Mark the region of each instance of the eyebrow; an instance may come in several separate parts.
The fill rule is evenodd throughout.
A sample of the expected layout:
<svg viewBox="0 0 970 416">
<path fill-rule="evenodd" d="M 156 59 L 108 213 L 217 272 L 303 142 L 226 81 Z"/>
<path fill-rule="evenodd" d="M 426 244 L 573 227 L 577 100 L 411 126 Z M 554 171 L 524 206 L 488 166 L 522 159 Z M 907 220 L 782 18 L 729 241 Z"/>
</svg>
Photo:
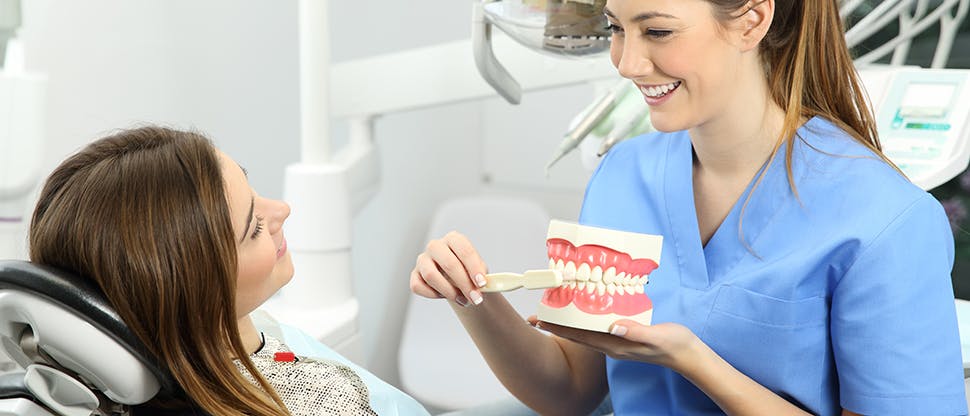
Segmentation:
<svg viewBox="0 0 970 416">
<path fill-rule="evenodd" d="M 637 15 L 630 20 L 633 22 L 639 22 L 655 18 L 664 18 L 677 19 L 677 17 L 666 13 L 652 11 L 648 12 L 641 13 Z M 605 15 L 606 15 L 614 19 L 618 19 L 617 18 L 614 13 L 608 9 L 604 7 L 603 11 Z"/>
</svg>

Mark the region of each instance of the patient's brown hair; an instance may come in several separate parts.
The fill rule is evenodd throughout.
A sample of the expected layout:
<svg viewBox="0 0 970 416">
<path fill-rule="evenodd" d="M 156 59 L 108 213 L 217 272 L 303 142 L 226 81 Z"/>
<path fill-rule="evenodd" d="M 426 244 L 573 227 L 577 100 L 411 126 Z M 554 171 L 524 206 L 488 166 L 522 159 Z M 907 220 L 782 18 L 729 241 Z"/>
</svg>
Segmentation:
<svg viewBox="0 0 970 416">
<path fill-rule="evenodd" d="M 157 127 L 144 127 L 120 132 L 92 143 L 60 164 L 45 182 L 29 228 L 31 261 L 67 270 L 95 280 L 130 329 L 170 371 L 190 400 L 210 414 L 289 415 L 279 397 L 253 367 L 239 337 L 235 307 L 237 254 L 219 158 L 212 144 L 200 134 Z M 235 367 L 233 358 L 238 358 L 258 381 L 260 388 L 250 384 Z"/>
</svg>

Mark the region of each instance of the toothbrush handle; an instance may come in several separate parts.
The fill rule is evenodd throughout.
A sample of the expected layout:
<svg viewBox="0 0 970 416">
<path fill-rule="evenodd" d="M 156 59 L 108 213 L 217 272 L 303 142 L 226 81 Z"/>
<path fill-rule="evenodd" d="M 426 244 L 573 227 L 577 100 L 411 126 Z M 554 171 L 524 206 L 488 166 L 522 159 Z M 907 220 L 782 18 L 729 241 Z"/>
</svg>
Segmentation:
<svg viewBox="0 0 970 416">
<path fill-rule="evenodd" d="M 503 292 L 517 289 L 523 287 L 523 277 L 521 274 L 509 273 L 492 273 L 485 276 L 487 284 L 479 290 L 483 292 Z"/>
</svg>

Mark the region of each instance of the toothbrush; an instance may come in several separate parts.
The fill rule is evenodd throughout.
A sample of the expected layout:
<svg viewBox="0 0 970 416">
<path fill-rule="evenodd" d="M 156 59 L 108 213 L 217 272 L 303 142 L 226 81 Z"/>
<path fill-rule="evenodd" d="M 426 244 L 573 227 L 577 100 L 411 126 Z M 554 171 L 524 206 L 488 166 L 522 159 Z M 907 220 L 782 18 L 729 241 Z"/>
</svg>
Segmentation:
<svg viewBox="0 0 970 416">
<path fill-rule="evenodd" d="M 485 275 L 487 284 L 479 290 L 483 292 L 501 292 L 514 290 L 523 287 L 527 289 L 541 289 L 561 286 L 563 280 L 561 271 L 550 269 L 542 269 L 540 270 L 531 270 L 527 271 L 522 274 L 512 273 L 494 273 Z"/>
</svg>

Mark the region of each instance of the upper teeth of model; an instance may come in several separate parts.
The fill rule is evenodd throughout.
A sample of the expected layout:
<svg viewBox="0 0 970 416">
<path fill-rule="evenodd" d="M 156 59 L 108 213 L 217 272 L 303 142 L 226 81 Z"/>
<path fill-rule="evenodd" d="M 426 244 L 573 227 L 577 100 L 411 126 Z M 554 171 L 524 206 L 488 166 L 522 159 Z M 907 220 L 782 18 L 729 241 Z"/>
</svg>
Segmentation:
<svg viewBox="0 0 970 416">
<path fill-rule="evenodd" d="M 649 97 L 653 98 L 657 98 L 664 95 L 675 88 L 680 85 L 680 81 L 667 84 L 658 86 L 654 86 L 648 87 L 644 86 L 640 86 L 641 92 Z"/>
</svg>

